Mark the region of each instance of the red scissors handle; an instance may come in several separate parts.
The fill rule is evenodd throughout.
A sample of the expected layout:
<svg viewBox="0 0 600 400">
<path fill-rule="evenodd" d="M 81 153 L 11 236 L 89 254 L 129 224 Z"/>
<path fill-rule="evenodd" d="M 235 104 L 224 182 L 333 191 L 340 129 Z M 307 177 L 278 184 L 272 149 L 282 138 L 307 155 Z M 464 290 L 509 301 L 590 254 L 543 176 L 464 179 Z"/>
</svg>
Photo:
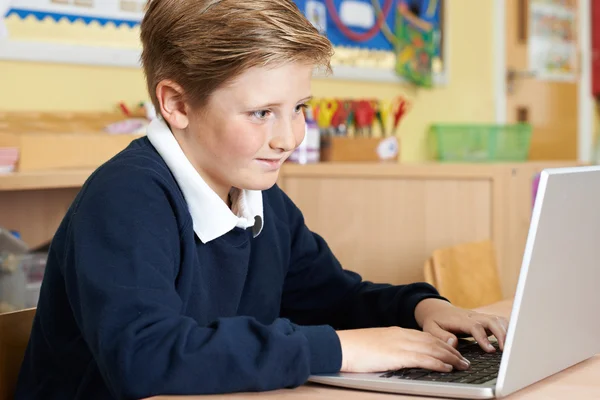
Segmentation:
<svg viewBox="0 0 600 400">
<path fill-rule="evenodd" d="M 397 103 L 394 108 L 394 124 L 393 126 L 395 132 L 400 122 L 400 121 L 406 113 L 408 109 L 408 102 L 403 98 L 397 98 Z"/>
<path fill-rule="evenodd" d="M 370 126 L 368 125 L 372 124 L 375 112 L 369 101 L 363 101 L 358 102 L 356 109 L 356 113 L 355 117 L 358 125 L 361 127 Z"/>
<path fill-rule="evenodd" d="M 338 101 L 338 106 L 336 111 L 332 119 L 332 127 L 338 127 L 343 124 L 347 124 L 346 123 L 351 110 L 349 105 L 347 101 Z"/>
</svg>

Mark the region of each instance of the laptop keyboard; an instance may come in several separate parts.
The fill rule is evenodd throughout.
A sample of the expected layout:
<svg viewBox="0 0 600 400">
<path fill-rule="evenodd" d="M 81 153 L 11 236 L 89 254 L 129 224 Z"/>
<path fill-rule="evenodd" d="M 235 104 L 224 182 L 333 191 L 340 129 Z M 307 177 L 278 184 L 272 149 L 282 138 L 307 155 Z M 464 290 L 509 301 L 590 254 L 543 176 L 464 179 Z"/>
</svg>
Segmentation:
<svg viewBox="0 0 600 400">
<path fill-rule="evenodd" d="M 497 351 L 494 353 L 487 353 L 476 343 L 470 343 L 458 348 L 461 353 L 471 364 L 470 369 L 465 371 L 455 370 L 448 373 L 436 372 L 424 369 L 416 368 L 408 368 L 395 371 L 390 371 L 380 376 L 386 378 L 393 378 L 407 380 L 427 381 L 436 382 L 447 382 L 467 384 L 481 384 L 497 378 L 502 354 L 499 350 L 497 343 L 492 343 Z"/>
</svg>

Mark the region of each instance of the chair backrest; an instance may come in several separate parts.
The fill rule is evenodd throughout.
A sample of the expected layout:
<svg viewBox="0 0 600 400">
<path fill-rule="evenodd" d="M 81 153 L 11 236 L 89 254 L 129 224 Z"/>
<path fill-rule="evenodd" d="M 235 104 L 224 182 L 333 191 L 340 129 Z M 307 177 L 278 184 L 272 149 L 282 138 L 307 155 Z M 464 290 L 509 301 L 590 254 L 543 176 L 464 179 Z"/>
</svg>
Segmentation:
<svg viewBox="0 0 600 400">
<path fill-rule="evenodd" d="M 36 309 L 28 309 L 4 314 L 0 314 L 0 400 L 12 400 L 13 398 L 19 372 L 27 345 L 29 338 Z"/>
<path fill-rule="evenodd" d="M 467 243 L 435 250 L 430 258 L 426 262 L 424 268 L 425 281 L 431 284 L 445 297 L 457 306 L 470 309 L 485 306 L 499 301 L 503 299 L 497 266 L 494 247 L 491 241 Z"/>
</svg>

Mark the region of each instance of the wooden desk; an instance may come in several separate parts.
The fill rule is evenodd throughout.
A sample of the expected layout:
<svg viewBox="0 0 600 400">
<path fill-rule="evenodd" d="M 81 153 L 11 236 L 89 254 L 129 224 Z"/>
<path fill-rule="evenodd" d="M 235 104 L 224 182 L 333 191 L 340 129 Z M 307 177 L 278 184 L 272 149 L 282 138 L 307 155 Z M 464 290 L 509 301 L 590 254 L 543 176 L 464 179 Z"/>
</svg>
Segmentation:
<svg viewBox="0 0 600 400">
<path fill-rule="evenodd" d="M 552 400 L 575 399 L 579 400 L 594 399 L 600 399 L 600 354 L 595 357 L 581 363 L 526 388 L 508 397 L 511 400 Z M 377 400 L 394 399 L 398 400 L 435 399 L 422 397 L 397 395 L 363 391 L 342 389 L 313 384 L 307 384 L 295 389 L 274 391 L 263 393 L 252 393 L 232 394 L 216 396 L 163 396 L 154 398 L 151 400 L 180 400 L 231 399 L 235 400 L 254 399 L 262 399 L 321 400 L 339 399 L 350 400 Z M 508 316 L 511 310 L 511 302 L 505 301 L 482 309 L 482 311 Z"/>
</svg>

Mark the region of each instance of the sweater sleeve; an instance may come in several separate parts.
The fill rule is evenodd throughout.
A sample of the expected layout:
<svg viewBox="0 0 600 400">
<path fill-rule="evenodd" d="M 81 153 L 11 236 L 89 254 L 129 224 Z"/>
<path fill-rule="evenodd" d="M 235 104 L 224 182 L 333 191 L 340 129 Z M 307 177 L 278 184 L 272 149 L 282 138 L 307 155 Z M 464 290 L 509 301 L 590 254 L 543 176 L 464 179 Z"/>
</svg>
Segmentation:
<svg viewBox="0 0 600 400">
<path fill-rule="evenodd" d="M 60 262 L 70 303 L 80 330 L 111 393 L 118 399 L 144 398 L 162 394 L 183 395 L 267 390 L 298 386 L 304 383 L 311 372 L 326 372 L 335 370 L 341 361 L 327 356 L 327 349 L 339 347 L 336 332 L 329 326 L 298 326 L 283 318 L 265 325 L 250 317 L 232 317 L 219 319 L 205 327 L 181 313 L 185 307 L 176 290 L 180 247 L 180 231 L 172 202 L 181 201 L 170 194 L 160 177 L 145 171 L 126 170 L 127 166 L 122 169 L 105 170 L 91 181 L 74 207 L 67 235 L 64 259 Z"/>
<path fill-rule="evenodd" d="M 299 324 L 329 324 L 336 330 L 376 327 L 397 326 L 414 329 L 419 329 L 414 313 L 417 304 L 427 298 L 442 298 L 434 287 L 426 283 L 415 283 L 397 286 L 389 284 L 364 281 L 358 273 L 343 269 L 323 238 L 308 229 L 301 212 L 285 194 L 281 192 L 287 213 L 292 239 L 291 265 L 285 281 L 281 315 Z"/>
</svg>

